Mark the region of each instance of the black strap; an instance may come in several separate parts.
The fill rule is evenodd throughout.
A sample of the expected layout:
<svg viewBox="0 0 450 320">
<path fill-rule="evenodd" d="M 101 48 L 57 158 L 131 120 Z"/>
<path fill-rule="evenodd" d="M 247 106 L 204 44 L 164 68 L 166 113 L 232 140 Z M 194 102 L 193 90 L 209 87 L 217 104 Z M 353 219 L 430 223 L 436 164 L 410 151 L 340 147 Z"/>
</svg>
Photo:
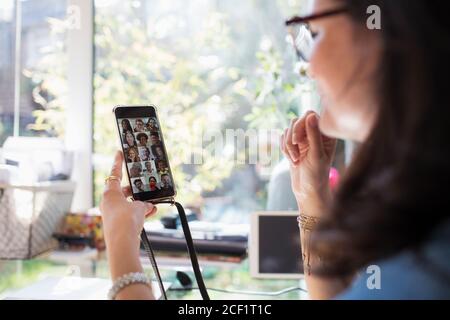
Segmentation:
<svg viewBox="0 0 450 320">
<path fill-rule="evenodd" d="M 154 272 L 157 279 L 163 300 L 168 300 L 167 297 L 163 284 L 162 280 L 156 261 L 152 247 L 150 242 L 144 229 L 143 229 L 141 233 L 141 239 L 150 261 Z"/>
<path fill-rule="evenodd" d="M 200 269 L 191 233 L 189 227 L 186 215 L 184 209 L 180 203 L 172 201 L 160 201 L 158 202 L 152 202 L 155 204 L 167 203 L 168 204 L 174 204 L 177 208 L 179 214 L 182 227 L 186 242 L 187 248 L 190 258 L 197 284 L 203 300 L 210 300 Z M 162 294 L 166 300 L 167 298 L 162 282 L 153 252 L 145 230 L 143 230 L 141 234 L 141 238 L 144 244 L 144 246 L 148 245 L 147 253 L 148 253 L 154 272 L 157 277 Z"/>
</svg>

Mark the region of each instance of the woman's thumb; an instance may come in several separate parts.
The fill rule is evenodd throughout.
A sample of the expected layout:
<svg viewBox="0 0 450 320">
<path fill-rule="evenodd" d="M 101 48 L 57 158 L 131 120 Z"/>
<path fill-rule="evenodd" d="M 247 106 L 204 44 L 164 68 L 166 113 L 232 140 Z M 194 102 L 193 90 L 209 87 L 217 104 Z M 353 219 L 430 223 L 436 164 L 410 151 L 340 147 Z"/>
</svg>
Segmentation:
<svg viewBox="0 0 450 320">
<path fill-rule="evenodd" d="M 148 202 L 136 201 L 135 200 L 132 204 L 137 211 L 141 214 L 143 213 L 145 217 L 147 217 L 155 213 L 156 211 L 156 206 Z"/>
<path fill-rule="evenodd" d="M 311 152 L 312 152 L 314 157 L 321 157 L 323 150 L 322 136 L 319 127 L 319 118 L 317 114 L 313 113 L 307 117 L 306 122 L 306 131 L 308 140 L 310 147 Z"/>
<path fill-rule="evenodd" d="M 146 217 L 147 217 L 156 213 L 157 209 L 157 207 L 150 203 L 145 203 L 146 207 Z"/>
</svg>

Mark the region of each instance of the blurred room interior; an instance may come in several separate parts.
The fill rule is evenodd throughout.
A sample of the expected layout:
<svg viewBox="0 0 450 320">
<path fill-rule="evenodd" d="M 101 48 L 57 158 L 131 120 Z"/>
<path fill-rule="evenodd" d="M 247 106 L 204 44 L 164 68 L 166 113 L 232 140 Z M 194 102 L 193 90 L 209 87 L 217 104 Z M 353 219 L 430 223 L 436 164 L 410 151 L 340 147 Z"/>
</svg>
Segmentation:
<svg viewBox="0 0 450 320">
<path fill-rule="evenodd" d="M 46 298 L 66 297 L 57 293 L 58 280 L 78 276 L 87 279 L 108 279 L 108 269 L 104 251 L 98 205 L 115 153 L 119 145 L 112 108 L 116 105 L 157 105 L 178 193 L 177 198 L 189 210 L 193 231 L 197 236 L 204 275 L 210 286 L 280 290 L 301 283 L 297 275 L 263 280 L 250 276 L 248 255 L 251 214 L 262 211 L 296 211 L 296 203 L 291 191 L 287 163 L 279 151 L 279 135 L 293 117 L 302 115 L 308 110 L 320 110 L 320 101 L 313 82 L 305 76 L 306 66 L 298 63 L 288 41 L 283 20 L 306 9 L 305 0 L 256 1 L 178 0 L 1 0 L 0 7 L 0 186 L 1 193 L 0 235 L 0 298 L 17 297 L 39 298 L 43 288 L 53 288 Z M 147 224 L 157 244 L 159 262 L 165 279 L 175 283 L 177 271 L 189 271 L 183 242 L 170 247 L 164 237 L 179 237 L 179 223 L 171 207 L 164 207 Z M 230 130 L 257 131 L 257 151 L 269 151 L 270 159 L 257 158 L 255 164 L 247 161 L 255 150 L 248 141 L 228 140 L 223 149 L 213 151 L 212 142 L 201 141 L 201 132 L 212 131 L 224 134 Z M 353 145 L 340 141 L 334 166 L 338 172 L 342 172 Z M 202 164 L 192 164 L 188 161 L 199 148 L 203 151 Z M 196 298 L 199 292 L 173 292 L 175 298 Z M 217 297 L 242 298 L 240 294 L 216 293 Z M 303 292 L 293 291 L 282 297 L 297 299 Z"/>
</svg>

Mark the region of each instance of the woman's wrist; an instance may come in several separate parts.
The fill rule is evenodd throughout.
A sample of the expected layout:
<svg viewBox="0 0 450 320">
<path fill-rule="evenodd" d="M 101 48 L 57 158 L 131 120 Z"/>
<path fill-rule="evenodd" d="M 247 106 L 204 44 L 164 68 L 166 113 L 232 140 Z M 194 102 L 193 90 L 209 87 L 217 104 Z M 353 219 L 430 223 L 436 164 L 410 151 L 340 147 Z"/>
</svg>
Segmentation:
<svg viewBox="0 0 450 320">
<path fill-rule="evenodd" d="M 112 252 L 108 254 L 108 260 L 110 268 L 111 276 L 113 281 L 118 278 L 126 274 L 133 272 L 142 272 L 143 270 L 139 257 L 139 254 L 134 254 L 129 252 L 121 251 L 120 254 L 117 252 Z"/>
<path fill-rule="evenodd" d="M 302 193 L 296 196 L 299 209 L 301 213 L 309 216 L 316 217 L 322 217 L 325 215 L 329 205 L 331 201 L 331 193 L 329 189 L 321 192 L 307 193 Z"/>
<path fill-rule="evenodd" d="M 132 272 L 142 272 L 142 267 L 140 261 L 140 242 L 137 236 L 132 236 L 128 235 L 121 237 L 117 236 L 110 237 L 106 242 L 108 259 L 111 271 L 111 275 L 113 280 L 125 274 Z"/>
<path fill-rule="evenodd" d="M 140 236 L 141 235 L 136 232 L 131 232 L 129 231 L 134 229 L 130 227 L 122 225 L 124 227 L 120 228 L 117 228 L 113 230 L 109 230 L 109 232 L 105 233 L 105 240 L 107 244 L 110 244 L 116 246 L 122 244 L 127 244 L 131 246 L 139 246 L 140 240 Z"/>
</svg>

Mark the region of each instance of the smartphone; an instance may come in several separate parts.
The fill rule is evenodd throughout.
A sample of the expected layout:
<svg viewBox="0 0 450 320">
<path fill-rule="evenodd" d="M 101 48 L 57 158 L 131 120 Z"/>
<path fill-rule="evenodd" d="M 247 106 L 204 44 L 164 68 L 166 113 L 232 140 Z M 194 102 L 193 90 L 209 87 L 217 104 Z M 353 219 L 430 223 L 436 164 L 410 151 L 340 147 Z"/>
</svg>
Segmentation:
<svg viewBox="0 0 450 320">
<path fill-rule="evenodd" d="M 126 169 L 134 200 L 153 202 L 157 200 L 165 200 L 173 198 L 176 194 L 174 182 L 157 112 L 155 106 L 116 106 L 113 111 L 115 115 L 116 121 L 126 165 Z"/>
</svg>

